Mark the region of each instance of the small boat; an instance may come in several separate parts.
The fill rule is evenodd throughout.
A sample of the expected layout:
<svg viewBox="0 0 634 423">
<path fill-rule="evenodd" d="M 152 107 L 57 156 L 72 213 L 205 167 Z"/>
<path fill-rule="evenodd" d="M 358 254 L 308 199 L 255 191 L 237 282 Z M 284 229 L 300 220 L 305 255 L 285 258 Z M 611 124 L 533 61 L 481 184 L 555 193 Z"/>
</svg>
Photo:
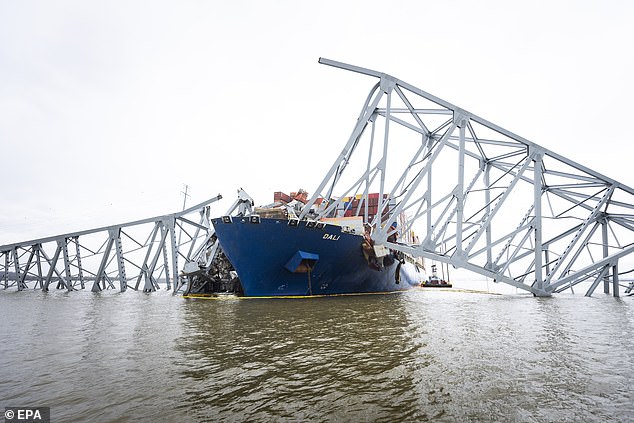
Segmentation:
<svg viewBox="0 0 634 423">
<path fill-rule="evenodd" d="M 451 288 L 452 286 L 451 282 L 446 281 L 438 276 L 437 272 L 437 268 L 436 264 L 432 264 L 431 269 L 432 267 L 432 275 L 428 279 L 428 280 L 421 284 L 422 287 L 443 288 Z"/>
</svg>

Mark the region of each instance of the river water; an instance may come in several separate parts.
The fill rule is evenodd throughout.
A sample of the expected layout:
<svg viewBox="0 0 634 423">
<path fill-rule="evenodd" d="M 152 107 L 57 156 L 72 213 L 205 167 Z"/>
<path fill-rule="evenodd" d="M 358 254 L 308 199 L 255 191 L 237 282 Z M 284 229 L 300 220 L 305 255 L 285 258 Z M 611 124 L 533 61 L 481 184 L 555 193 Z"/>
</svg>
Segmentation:
<svg viewBox="0 0 634 423">
<path fill-rule="evenodd" d="M 452 422 L 634 422 L 634 297 L 615 298 L 598 294 L 592 298 L 569 294 L 544 299 L 528 296 L 423 290 L 410 293 L 303 299 L 253 299 L 187 300 L 164 291 L 148 294 L 133 292 L 0 292 L 0 406 L 50 406 L 52 422 L 159 422 L 237 421 Z"/>
</svg>

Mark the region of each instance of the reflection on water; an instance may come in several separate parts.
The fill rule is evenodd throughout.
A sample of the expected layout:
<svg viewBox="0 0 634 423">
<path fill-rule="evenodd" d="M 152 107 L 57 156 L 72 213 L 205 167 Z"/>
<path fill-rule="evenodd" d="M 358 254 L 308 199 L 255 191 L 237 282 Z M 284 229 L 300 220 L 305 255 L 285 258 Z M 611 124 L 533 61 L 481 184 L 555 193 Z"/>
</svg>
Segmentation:
<svg viewBox="0 0 634 423">
<path fill-rule="evenodd" d="M 258 300 L 225 302 L 215 305 L 198 302 L 186 308 L 185 315 L 192 333 L 186 333 L 179 348 L 202 366 L 189 369 L 183 374 L 195 382 L 187 392 L 191 399 L 189 406 L 201 415 L 211 418 L 227 411 L 248 414 L 249 419 L 267 421 L 272 417 L 306 419 L 321 415 L 340 420 L 350 413 L 363 420 L 375 420 L 396 415 L 409 416 L 408 408 L 415 412 L 412 391 L 415 387 L 413 376 L 417 369 L 409 357 L 418 356 L 422 345 L 407 333 L 408 320 L 403 307 L 399 306 L 399 295 L 322 298 L 318 300 Z"/>
<path fill-rule="evenodd" d="M 1 406 L 51 406 L 53 421 L 514 421 L 520 422 L 577 421 L 631 421 L 634 410 L 633 348 L 634 304 L 631 298 L 564 296 L 546 298 L 426 291 L 412 293 L 291 300 L 269 299 L 184 300 L 164 292 L 149 294 L 0 292 L 0 334 L 4 340 L 0 373 Z"/>
</svg>

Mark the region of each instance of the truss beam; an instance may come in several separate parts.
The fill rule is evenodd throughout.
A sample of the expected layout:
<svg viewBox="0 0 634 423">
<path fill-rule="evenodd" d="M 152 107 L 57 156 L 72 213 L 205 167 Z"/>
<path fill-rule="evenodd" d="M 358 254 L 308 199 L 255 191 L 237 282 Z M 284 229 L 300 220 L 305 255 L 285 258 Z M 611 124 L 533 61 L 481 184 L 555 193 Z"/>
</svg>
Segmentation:
<svg viewBox="0 0 634 423">
<path fill-rule="evenodd" d="M 209 221 L 209 205 L 221 199 L 221 195 L 177 213 L 110 226 L 69 233 L 33 240 L 0 246 L 0 288 L 7 289 L 14 287 L 19 290 L 32 289 L 49 290 L 51 283 L 55 283 L 56 288 L 70 291 L 85 289 L 87 283 L 92 282 L 90 290 L 96 292 L 114 288 L 118 280 L 118 291 L 125 292 L 128 287 L 137 290 L 141 278 L 146 277 L 145 291 L 153 291 L 164 285 L 168 291 L 172 288 L 172 276 L 175 288 L 181 289 L 179 262 L 179 255 L 186 263 L 207 261 L 206 252 L 212 242 L 213 228 Z M 177 241 L 176 228 L 180 229 L 186 234 L 181 243 Z M 243 197 L 233 207 L 246 207 L 247 200 Z M 129 277 L 130 269 L 139 269 L 139 273 Z M 156 239 L 160 230 L 161 240 Z M 131 279 L 137 283 L 129 285 Z"/>
<path fill-rule="evenodd" d="M 587 284 L 586 291 L 591 296 L 600 282 L 604 281 L 604 291 L 619 295 L 619 267 L 622 275 L 632 273 L 634 236 L 634 189 L 524 138 L 474 114 L 388 74 L 332 60 L 321 58 L 319 63 L 361 74 L 375 80 L 347 143 L 301 213 L 300 218 L 306 217 L 319 197 L 328 207 L 317 211 L 324 216 L 340 208 L 343 196 L 358 195 L 366 202 L 369 192 L 379 192 L 379 210 L 371 216 L 367 206 L 358 212 L 373 228 L 372 237 L 377 244 L 472 271 L 539 296 L 548 296 L 579 284 Z M 399 242 L 389 242 L 387 237 L 395 231 L 389 226 L 411 211 L 407 223 L 396 231 L 401 237 Z M 417 231 L 416 241 L 403 241 L 412 230 Z M 625 293 L 634 290 L 634 281 L 625 281 Z"/>
</svg>

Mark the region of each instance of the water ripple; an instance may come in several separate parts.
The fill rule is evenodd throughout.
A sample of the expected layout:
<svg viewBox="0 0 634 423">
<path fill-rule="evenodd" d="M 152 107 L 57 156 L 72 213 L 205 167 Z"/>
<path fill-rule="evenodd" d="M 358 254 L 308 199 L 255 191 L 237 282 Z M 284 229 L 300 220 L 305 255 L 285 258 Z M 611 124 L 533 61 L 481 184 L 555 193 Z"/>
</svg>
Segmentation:
<svg viewBox="0 0 634 423">
<path fill-rule="evenodd" d="M 540 298 L 425 291 L 394 295 L 324 298 L 301 300 L 256 300 L 188 301 L 166 293 L 144 294 L 38 293 L 0 294 L 1 337 L 4 341 L 0 371 L 0 394 L 4 405 L 50 405 L 54 421 L 253 421 L 358 421 L 362 422 L 425 421 L 585 422 L 632 421 L 634 382 L 631 366 L 634 361 L 634 305 L 630 300 L 605 297 L 589 299 L 578 296 Z"/>
</svg>

